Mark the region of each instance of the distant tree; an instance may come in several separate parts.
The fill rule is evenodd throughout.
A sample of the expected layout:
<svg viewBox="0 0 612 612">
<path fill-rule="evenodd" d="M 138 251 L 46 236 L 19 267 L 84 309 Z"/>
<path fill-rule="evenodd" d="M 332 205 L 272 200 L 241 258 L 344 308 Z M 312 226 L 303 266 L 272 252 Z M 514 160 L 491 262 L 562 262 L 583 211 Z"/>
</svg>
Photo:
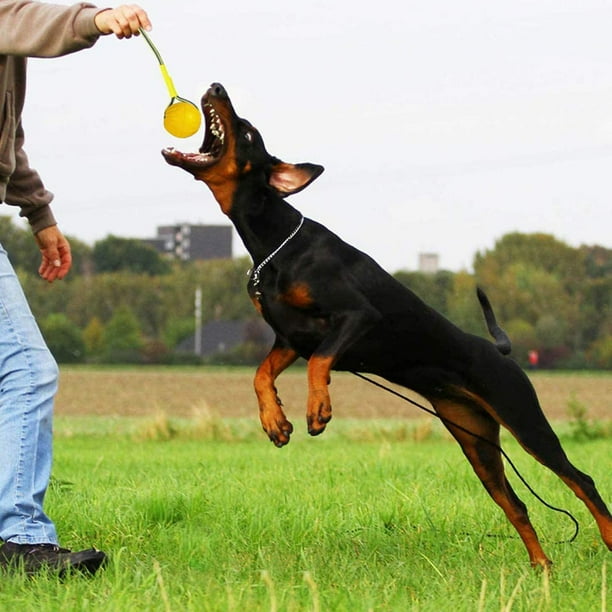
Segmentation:
<svg viewBox="0 0 612 612">
<path fill-rule="evenodd" d="M 74 289 L 70 301 L 65 306 L 68 316 L 84 327 L 88 324 L 92 317 L 98 317 L 104 325 L 110 320 L 118 308 L 124 306 L 129 308 L 139 320 L 143 333 L 152 337 L 160 334 L 165 324 L 165 317 L 174 314 L 171 307 L 167 313 L 164 291 L 168 291 L 167 302 L 171 305 L 172 285 L 162 290 L 162 280 L 164 276 L 152 276 L 121 271 L 121 272 L 98 274 L 92 277 L 82 277 L 73 284 Z"/>
<path fill-rule="evenodd" d="M 447 271 L 442 271 L 432 274 L 427 274 L 415 271 L 398 271 L 393 276 L 402 284 L 410 289 L 419 297 L 429 305 L 447 316 L 449 308 L 448 302 L 449 297 L 453 290 L 453 285 L 454 273 Z"/>
<path fill-rule="evenodd" d="M 71 280 L 80 275 L 90 276 L 93 272 L 92 248 L 87 244 L 72 236 L 66 236 L 67 240 L 69 241 L 73 263 L 69 274 L 66 278 Z"/>
<path fill-rule="evenodd" d="M 195 328 L 195 320 L 193 316 L 192 317 L 174 318 L 169 319 L 163 334 L 163 339 L 165 343 L 169 348 L 173 349 L 183 340 L 194 334 Z"/>
<path fill-rule="evenodd" d="M 538 318 L 535 326 L 535 330 L 538 343 L 538 348 L 547 349 L 554 349 L 565 345 L 567 337 L 567 325 L 564 320 L 552 314 L 544 314 Z"/>
<path fill-rule="evenodd" d="M 528 355 L 529 351 L 538 349 L 538 339 L 534 325 L 523 319 L 516 318 L 504 323 L 503 328 L 510 337 L 512 345 L 512 350 L 511 355 L 521 366 L 526 366 L 528 362 Z"/>
<path fill-rule="evenodd" d="M 34 315 L 39 321 L 43 319 L 51 313 L 63 313 L 67 315 L 69 319 L 78 325 L 79 321 L 70 316 L 67 311 L 67 307 L 72 298 L 73 292 L 73 285 L 76 279 L 69 280 L 64 280 L 60 282 L 49 283 L 40 278 L 37 272 L 38 266 L 35 270 L 29 271 L 22 269 L 17 271 L 23 290 L 28 299 L 29 305 Z"/>
<path fill-rule="evenodd" d="M 487 335 L 486 327 L 482 311 L 478 302 L 476 294 L 476 285 L 474 277 L 466 272 L 454 274 L 452 291 L 449 296 L 448 301 L 448 317 L 452 322 L 463 330 L 467 332 L 482 336 Z"/>
<path fill-rule="evenodd" d="M 99 358 L 103 355 L 105 347 L 104 334 L 104 326 L 98 317 L 94 316 L 83 331 L 83 339 L 85 346 L 87 357 L 95 357 Z"/>
<path fill-rule="evenodd" d="M 95 243 L 93 250 L 93 262 L 97 273 L 124 271 L 154 275 L 166 274 L 170 269 L 169 263 L 163 259 L 155 249 L 139 240 L 122 238 L 111 235 L 104 239 Z"/>
<path fill-rule="evenodd" d="M 488 291 L 501 323 L 516 319 L 526 320 L 536 329 L 539 347 L 543 352 L 543 362 L 552 365 L 563 362 L 577 364 L 583 360 L 587 348 L 605 332 L 606 319 L 612 307 L 612 251 L 600 246 L 573 248 L 547 234 L 523 234 L 513 233 L 502 237 L 491 251 L 476 254 L 474 262 L 475 273 L 479 283 Z"/>
<path fill-rule="evenodd" d="M 5 249 L 8 253 L 10 261 L 15 269 L 21 269 L 35 274 L 40 264 L 40 253 L 33 236 L 32 232 L 27 228 L 21 228 L 16 225 L 11 217 L 5 216 L 0 216 L 0 241 Z"/>
<path fill-rule="evenodd" d="M 0 216 L 0 235 L 2 244 L 7 251 L 14 267 L 33 275 L 37 274 L 41 259 L 41 255 L 33 234 L 28 226 L 21 228 L 14 224 L 11 217 Z M 73 264 L 70 274 L 67 278 L 69 279 L 80 274 L 85 274 L 89 272 L 91 267 L 91 248 L 75 237 L 67 236 L 71 249 Z"/>
<path fill-rule="evenodd" d="M 591 362 L 596 366 L 600 368 L 609 370 L 612 369 L 612 335 L 607 335 L 601 337 L 592 344 L 588 351 L 588 354 Z"/>
<path fill-rule="evenodd" d="M 586 273 L 589 278 L 612 278 L 612 250 L 601 246 L 595 246 L 581 246 L 579 250 L 584 261 L 585 269 Z"/>
<path fill-rule="evenodd" d="M 166 316 L 165 321 L 175 318 L 194 318 L 194 299 L 196 287 L 202 288 L 202 314 L 204 323 L 214 319 L 237 319 L 249 317 L 255 312 L 253 305 L 246 292 L 247 277 L 246 273 L 251 264 L 247 257 L 229 260 L 210 260 L 190 262 L 174 268 L 171 274 L 160 278 L 160 307 L 164 313 L 172 313 L 172 317 Z"/>
<path fill-rule="evenodd" d="M 63 314 L 59 313 L 49 315 L 43 319 L 40 326 L 48 346 L 55 358 L 60 363 L 74 363 L 83 361 L 85 357 L 85 347 L 80 329 Z"/>
<path fill-rule="evenodd" d="M 146 339 L 143 344 L 140 351 L 143 363 L 148 364 L 156 364 L 165 363 L 168 361 L 170 353 L 167 346 L 163 341 L 156 339 Z"/>
<path fill-rule="evenodd" d="M 568 359 L 571 352 L 569 336 L 568 335 L 568 326 L 565 320 L 553 314 L 548 313 L 540 316 L 536 324 L 535 329 L 537 339 L 537 343 L 536 347 L 540 356 L 540 364 L 544 367 L 554 367 L 559 365 Z"/>
<path fill-rule="evenodd" d="M 195 288 L 199 286 L 202 290 L 202 309 L 205 320 L 216 319 L 235 319 L 253 315 L 254 307 L 246 292 L 247 279 L 246 272 L 250 266 L 250 262 L 246 258 L 234 260 L 215 260 L 195 262 L 191 268 L 192 280 L 193 284 L 190 291 L 184 296 L 188 300 L 189 312 L 193 312 L 193 299 Z"/>
<path fill-rule="evenodd" d="M 131 363 L 140 361 L 140 352 L 144 344 L 138 320 L 132 311 L 126 306 L 118 308 L 104 329 L 103 339 L 105 348 L 104 356 L 107 361 L 114 362 L 127 362 Z"/>
<path fill-rule="evenodd" d="M 506 267 L 502 270 L 496 284 L 490 288 L 491 292 L 490 296 L 499 317 L 504 319 L 523 318 L 535 325 L 540 317 L 553 311 L 558 316 L 568 323 L 574 322 L 577 309 L 575 301 L 564 288 L 561 280 L 555 275 L 535 265 L 522 262 L 517 262 Z"/>
<path fill-rule="evenodd" d="M 487 285 L 494 285 L 501 274 L 511 266 L 519 264 L 542 270 L 560 279 L 566 288 L 572 290 L 576 282 L 583 278 L 585 269 L 584 254 L 550 235 L 541 233 L 528 234 L 516 233 L 510 233 L 497 240 L 493 249 L 489 251 L 477 252 L 474 258 L 474 270 L 479 283 Z"/>
<path fill-rule="evenodd" d="M 580 333 L 580 341 L 587 346 L 594 342 L 603 335 L 612 334 L 612 272 L 605 276 L 596 276 L 585 279 L 581 294 L 580 322 L 577 329 Z"/>
</svg>

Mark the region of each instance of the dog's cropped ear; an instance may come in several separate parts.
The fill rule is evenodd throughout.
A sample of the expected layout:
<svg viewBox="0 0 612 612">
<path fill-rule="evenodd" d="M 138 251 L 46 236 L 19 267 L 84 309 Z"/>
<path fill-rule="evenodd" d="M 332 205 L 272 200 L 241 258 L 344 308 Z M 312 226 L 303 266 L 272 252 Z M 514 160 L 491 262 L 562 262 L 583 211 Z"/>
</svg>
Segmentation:
<svg viewBox="0 0 612 612">
<path fill-rule="evenodd" d="M 323 166 L 307 163 L 291 164 L 276 160 L 271 170 L 269 181 L 269 185 L 282 197 L 288 196 L 297 193 L 306 187 L 320 175 L 324 170 Z"/>
</svg>

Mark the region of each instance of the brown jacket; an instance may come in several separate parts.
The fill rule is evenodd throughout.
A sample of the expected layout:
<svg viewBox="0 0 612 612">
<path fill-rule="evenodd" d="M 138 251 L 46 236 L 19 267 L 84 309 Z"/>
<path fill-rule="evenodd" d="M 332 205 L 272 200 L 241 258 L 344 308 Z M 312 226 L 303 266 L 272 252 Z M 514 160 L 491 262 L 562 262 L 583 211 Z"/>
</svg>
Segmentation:
<svg viewBox="0 0 612 612">
<path fill-rule="evenodd" d="M 23 149 L 24 135 L 21 119 L 26 89 L 26 73 L 27 57 L 57 57 L 90 47 L 96 42 L 100 34 L 94 23 L 94 17 L 101 10 L 88 3 L 65 6 L 27 0 L 0 0 L 0 201 L 21 207 L 20 215 L 26 217 L 34 233 L 56 223 L 49 205 L 54 195 L 46 189 L 37 172 L 29 166 L 28 159 Z"/>
</svg>

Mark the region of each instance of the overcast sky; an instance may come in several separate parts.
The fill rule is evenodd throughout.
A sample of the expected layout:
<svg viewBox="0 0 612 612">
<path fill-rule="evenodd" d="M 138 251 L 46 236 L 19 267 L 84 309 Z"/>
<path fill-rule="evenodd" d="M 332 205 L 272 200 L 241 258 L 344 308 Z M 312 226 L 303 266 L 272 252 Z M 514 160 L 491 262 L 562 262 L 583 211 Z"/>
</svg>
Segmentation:
<svg viewBox="0 0 612 612">
<path fill-rule="evenodd" d="M 308 3 L 273 0 L 211 2 L 196 0 L 141 0 L 153 22 L 151 36 L 163 56 L 180 95 L 197 101 L 212 81 L 224 83 L 239 114 L 259 128 L 270 152 L 289 162 L 309 161 L 323 164 L 327 171 L 309 188 L 289 200 L 307 216 L 316 219 L 379 261 L 387 270 L 416 269 L 419 252 L 438 252 L 443 269 L 470 269 L 475 251 L 489 249 L 507 232 L 547 232 L 572 245 L 599 244 L 612 249 L 612 3 L 602 0 L 464 0 L 398 1 L 312 0 Z M 168 144 L 183 150 L 197 150 L 203 134 L 181 141 L 163 131 L 162 115 L 169 100 L 154 56 L 141 38 L 124 41 L 105 36 L 92 49 L 56 60 L 31 60 L 25 124 L 29 158 L 56 197 L 53 208 L 64 232 L 91 244 L 109 234 L 130 237 L 154 236 L 157 226 L 179 222 L 224 224 L 228 222 L 205 185 L 164 162 L 159 151 Z M 246 253 L 236 236 L 235 254 Z"/>
</svg>

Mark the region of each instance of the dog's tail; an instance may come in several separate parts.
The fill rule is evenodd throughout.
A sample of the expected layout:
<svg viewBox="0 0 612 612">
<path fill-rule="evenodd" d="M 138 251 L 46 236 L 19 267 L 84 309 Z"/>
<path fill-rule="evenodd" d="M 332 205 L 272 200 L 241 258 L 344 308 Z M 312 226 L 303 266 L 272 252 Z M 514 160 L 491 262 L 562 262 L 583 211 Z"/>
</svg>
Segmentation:
<svg viewBox="0 0 612 612">
<path fill-rule="evenodd" d="M 506 355 L 510 354 L 511 350 L 511 341 L 506 333 L 498 324 L 490 302 L 484 291 L 479 287 L 477 287 L 477 296 L 483 312 L 488 330 L 492 337 L 494 338 L 496 347 L 501 354 Z"/>
</svg>

